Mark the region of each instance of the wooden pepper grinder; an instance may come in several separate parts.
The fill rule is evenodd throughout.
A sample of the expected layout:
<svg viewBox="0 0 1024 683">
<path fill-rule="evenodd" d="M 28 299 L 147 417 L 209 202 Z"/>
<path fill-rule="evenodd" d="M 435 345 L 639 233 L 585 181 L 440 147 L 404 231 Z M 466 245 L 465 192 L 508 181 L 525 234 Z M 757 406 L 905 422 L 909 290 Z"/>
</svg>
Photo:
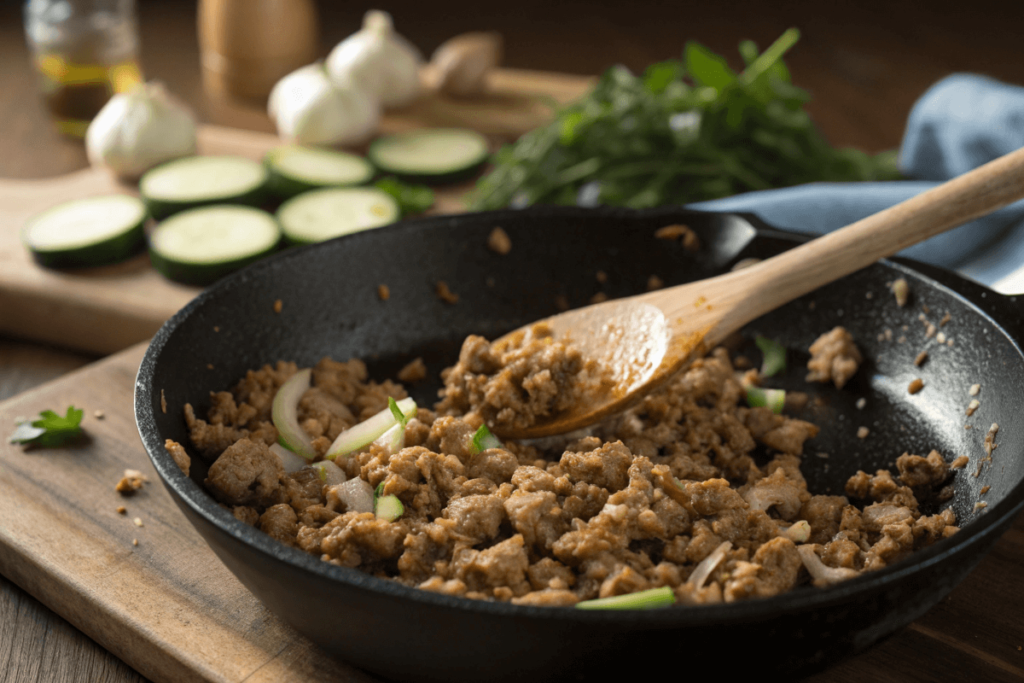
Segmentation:
<svg viewBox="0 0 1024 683">
<path fill-rule="evenodd" d="M 318 48 L 318 27 L 316 7 L 313 0 L 198 0 L 198 30 L 204 90 L 210 95 L 249 99 L 265 98 L 278 80 L 290 72 L 315 60 Z"/>
</svg>

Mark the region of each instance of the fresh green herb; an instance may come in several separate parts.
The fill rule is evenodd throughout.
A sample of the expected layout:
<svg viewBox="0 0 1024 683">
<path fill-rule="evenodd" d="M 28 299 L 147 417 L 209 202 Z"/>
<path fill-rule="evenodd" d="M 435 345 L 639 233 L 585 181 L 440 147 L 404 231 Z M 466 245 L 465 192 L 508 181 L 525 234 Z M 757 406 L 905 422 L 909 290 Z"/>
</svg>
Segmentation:
<svg viewBox="0 0 1024 683">
<path fill-rule="evenodd" d="M 472 452 L 476 453 L 493 448 L 503 448 L 501 441 L 488 429 L 486 425 L 481 425 L 475 433 L 472 440 Z"/>
<path fill-rule="evenodd" d="M 765 337 L 758 335 L 755 339 L 755 343 L 762 352 L 763 356 L 763 360 L 760 374 L 764 377 L 770 377 L 786 370 L 786 348 L 779 343 Z"/>
<path fill-rule="evenodd" d="M 767 407 L 771 409 L 773 413 L 781 414 L 785 403 L 786 391 L 779 389 L 764 389 L 752 386 L 747 388 L 746 392 L 747 396 L 747 402 L 750 407 Z"/>
<path fill-rule="evenodd" d="M 54 447 L 63 445 L 78 437 L 82 432 L 80 424 L 83 416 L 83 410 L 69 406 L 64 417 L 50 410 L 45 410 L 40 413 L 40 419 L 30 422 L 26 421 L 18 424 L 14 432 L 9 439 L 9 443 L 37 445 L 44 447 Z"/>
<path fill-rule="evenodd" d="M 800 32 L 791 28 L 761 54 L 750 40 L 742 42 L 739 49 L 747 68 L 736 74 L 722 58 L 698 43 L 687 43 L 683 59 L 652 64 L 641 77 L 618 65 L 605 72 L 594 89 L 580 100 L 559 111 L 553 123 L 530 132 L 496 154 L 494 170 L 480 180 L 469 201 L 474 211 L 542 204 L 614 205 L 641 208 L 719 198 L 742 192 L 820 181 L 878 180 L 897 177 L 895 151 L 872 156 L 853 149 L 833 149 L 814 126 L 804 108 L 810 96 L 792 84 L 782 56 L 797 41 Z"/>
<path fill-rule="evenodd" d="M 404 428 L 409 418 L 406 417 L 394 398 L 389 396 L 388 399 L 388 405 L 391 412 L 398 424 L 400 424 Z"/>
<path fill-rule="evenodd" d="M 574 606 L 579 609 L 611 609 L 615 610 L 624 609 L 648 609 L 666 606 L 674 604 L 675 598 L 671 587 L 665 586 L 658 588 L 605 598 L 594 599 L 580 602 Z"/>
<path fill-rule="evenodd" d="M 423 213 L 433 206 L 435 199 L 434 192 L 428 187 L 404 182 L 394 177 L 389 176 L 380 179 L 374 183 L 375 187 L 392 196 L 398 204 L 403 217 Z"/>
</svg>

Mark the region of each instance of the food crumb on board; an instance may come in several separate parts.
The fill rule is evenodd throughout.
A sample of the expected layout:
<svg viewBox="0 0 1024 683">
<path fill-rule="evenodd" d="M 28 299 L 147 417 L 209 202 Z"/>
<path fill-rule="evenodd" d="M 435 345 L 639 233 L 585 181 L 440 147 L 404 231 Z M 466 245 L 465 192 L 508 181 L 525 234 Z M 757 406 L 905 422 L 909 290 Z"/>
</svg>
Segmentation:
<svg viewBox="0 0 1024 683">
<path fill-rule="evenodd" d="M 489 235 L 487 245 L 490 250 L 501 255 L 506 255 L 511 251 L 512 245 L 510 238 L 506 232 L 500 227 L 495 227 Z"/>
<path fill-rule="evenodd" d="M 274 312 L 278 314 L 282 311 L 283 307 L 283 303 L 281 299 L 276 299 L 273 305 Z"/>
<path fill-rule="evenodd" d="M 390 290 L 387 284 L 379 284 L 377 288 L 377 294 L 380 300 L 387 301 L 390 297 Z"/>
<path fill-rule="evenodd" d="M 914 365 L 919 367 L 923 365 L 928 358 L 928 353 L 926 350 L 920 352 L 917 356 L 914 361 Z"/>
<path fill-rule="evenodd" d="M 569 302 L 566 296 L 560 294 L 555 297 L 554 302 L 556 309 L 563 312 L 569 310 L 570 306 Z"/>
<path fill-rule="evenodd" d="M 459 296 L 451 291 L 446 282 L 442 281 L 438 281 L 436 285 L 436 295 L 443 301 L 450 304 L 455 304 L 458 300 Z"/>
<path fill-rule="evenodd" d="M 127 513 L 127 508 L 122 505 L 117 507 L 115 511 L 119 514 L 124 515 Z"/>
<path fill-rule="evenodd" d="M 143 522 L 140 517 L 136 517 L 131 521 L 138 527 L 143 527 Z"/>
<path fill-rule="evenodd" d="M 680 239 L 684 248 L 688 251 L 694 252 L 700 249 L 700 242 L 698 236 L 690 227 L 680 224 L 675 224 L 660 228 L 655 233 L 655 238 L 669 240 Z"/>
<path fill-rule="evenodd" d="M 595 274 L 595 278 L 599 283 L 603 283 L 607 282 L 608 277 L 606 272 L 602 270 L 598 270 Z"/>
<path fill-rule="evenodd" d="M 134 546 L 138 546 L 139 544 L 139 542 L 137 538 L 133 538 L 132 541 L 132 545 Z"/>
<path fill-rule="evenodd" d="M 598 292 L 592 296 L 589 301 L 590 305 L 602 303 L 608 300 L 607 294 L 603 292 Z"/>
<path fill-rule="evenodd" d="M 148 477 L 138 470 L 130 469 L 126 469 L 122 477 L 115 486 L 115 490 L 123 495 L 131 495 L 143 488 L 144 484 L 148 481 Z"/>
<path fill-rule="evenodd" d="M 857 400 L 855 405 L 858 410 L 863 410 L 866 406 L 867 403 L 866 398 L 862 397 Z"/>
<path fill-rule="evenodd" d="M 911 394 L 915 394 L 919 392 L 923 389 L 924 385 L 923 380 L 919 378 L 915 378 L 909 383 L 908 388 L 908 392 Z"/>
<path fill-rule="evenodd" d="M 892 291 L 895 297 L 898 306 L 902 307 L 907 303 L 909 295 L 909 286 L 907 282 L 904 278 L 900 278 L 892 283 Z"/>
<path fill-rule="evenodd" d="M 655 291 L 663 288 L 665 285 L 664 281 L 656 275 L 652 275 L 648 278 L 647 285 L 647 291 Z"/>
<path fill-rule="evenodd" d="M 857 437 L 861 439 L 865 439 L 869 435 L 870 431 L 868 427 L 864 426 L 860 426 L 857 431 Z"/>
<path fill-rule="evenodd" d="M 939 327 L 943 327 L 950 322 L 951 318 L 951 314 L 948 310 L 939 321 Z"/>
<path fill-rule="evenodd" d="M 103 410 L 96 409 L 93 413 L 94 418 L 101 420 L 105 418 L 105 414 Z"/>
<path fill-rule="evenodd" d="M 953 461 L 950 465 L 950 469 L 961 469 L 965 467 L 969 462 L 969 457 L 965 455 L 961 455 L 956 458 Z"/>
<path fill-rule="evenodd" d="M 421 357 L 417 358 L 405 365 L 397 374 L 397 378 L 403 382 L 414 383 L 423 380 L 426 376 L 427 372 L 426 367 Z"/>
<path fill-rule="evenodd" d="M 965 412 L 967 416 L 972 416 L 980 406 L 980 402 L 976 399 L 972 399 L 967 408 Z"/>
<path fill-rule="evenodd" d="M 987 494 L 990 489 L 990 485 L 986 485 L 981 488 L 981 489 L 979 493 L 983 495 L 983 494 Z"/>
<path fill-rule="evenodd" d="M 167 403 L 164 391 L 162 388 L 160 393 L 161 401 L 161 409 L 163 414 L 167 414 Z"/>
<path fill-rule="evenodd" d="M 981 386 L 980 384 L 974 384 L 970 387 L 968 392 L 971 397 L 976 396 L 980 392 Z"/>
</svg>

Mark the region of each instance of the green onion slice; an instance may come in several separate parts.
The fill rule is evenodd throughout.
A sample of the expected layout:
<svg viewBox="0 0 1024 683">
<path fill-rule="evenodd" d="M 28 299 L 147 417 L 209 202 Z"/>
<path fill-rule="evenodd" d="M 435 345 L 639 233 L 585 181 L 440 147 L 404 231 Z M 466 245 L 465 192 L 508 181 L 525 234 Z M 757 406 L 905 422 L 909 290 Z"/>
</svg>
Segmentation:
<svg viewBox="0 0 1024 683">
<path fill-rule="evenodd" d="M 488 429 L 486 425 L 481 425 L 475 433 L 472 440 L 472 452 L 476 453 L 493 448 L 503 448 L 501 441 Z"/>
<path fill-rule="evenodd" d="M 785 390 L 777 389 L 764 389 L 752 386 L 747 388 L 747 402 L 750 407 L 767 407 L 771 409 L 773 413 L 781 414 L 784 406 L 786 393 Z"/>
<path fill-rule="evenodd" d="M 404 427 L 409 419 L 403 412 L 394 398 L 389 396 L 388 399 L 388 405 L 392 415 L 394 416 L 397 423 Z"/>
<path fill-rule="evenodd" d="M 593 609 L 597 610 L 606 609 L 622 610 L 631 609 L 648 609 L 668 606 L 676 603 L 672 588 L 668 586 L 658 588 L 605 598 L 594 599 L 580 602 L 574 606 L 579 609 Z"/>
<path fill-rule="evenodd" d="M 758 335 L 755 339 L 756 344 L 763 354 L 763 361 L 760 373 L 764 377 L 770 377 L 786 370 L 786 351 L 785 347 L 778 343 L 765 337 Z"/>
</svg>

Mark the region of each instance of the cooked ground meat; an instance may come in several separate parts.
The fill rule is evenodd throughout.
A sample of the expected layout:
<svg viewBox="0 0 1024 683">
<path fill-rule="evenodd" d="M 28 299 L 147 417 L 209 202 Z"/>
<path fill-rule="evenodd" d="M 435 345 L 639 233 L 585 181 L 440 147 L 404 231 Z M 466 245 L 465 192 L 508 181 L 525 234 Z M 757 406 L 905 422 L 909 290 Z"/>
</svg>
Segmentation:
<svg viewBox="0 0 1024 683">
<path fill-rule="evenodd" d="M 546 327 L 537 325 L 529 334 L 502 348 L 479 337 L 467 338 L 457 364 L 445 371 L 442 399 L 433 409 L 420 408 L 406 426 L 404 446 L 393 450 L 376 443 L 335 461 L 350 481 L 327 487 L 312 467 L 287 474 L 271 448 L 278 435 L 268 417 L 274 393 L 297 368 L 286 362 L 251 372 L 231 391 L 212 394 L 206 421 L 198 419 L 188 404 L 184 411 L 195 449 L 212 460 L 205 486 L 237 518 L 282 541 L 340 566 L 353 567 L 412 586 L 451 595 L 529 605 L 568 606 L 580 601 L 669 586 L 683 605 L 767 597 L 807 584 L 826 585 L 899 561 L 915 550 L 957 531 L 951 509 L 930 516 L 920 513 L 919 499 L 940 500 L 951 471 L 940 453 L 899 456 L 896 477 L 887 470 L 853 475 L 844 495 L 812 495 L 800 470 L 803 446 L 819 432 L 815 424 L 740 404 L 746 393 L 725 349 L 717 349 L 631 408 L 586 433 L 480 449 L 475 439 L 481 424 L 518 428 L 570 406 L 583 392 L 602 387 L 602 372 L 571 346 L 555 341 Z M 313 385 L 299 401 L 299 422 L 312 440 L 329 443 L 342 431 L 386 409 L 388 397 L 405 398 L 401 385 L 370 381 L 362 362 L 323 359 L 313 369 Z M 845 329 L 837 328 L 815 342 L 812 375 L 843 386 L 862 358 Z M 398 499 L 404 512 L 393 521 L 357 507 L 341 490 L 352 484 Z"/>
<path fill-rule="evenodd" d="M 811 357 L 808 363 L 809 372 L 805 380 L 811 382 L 825 382 L 832 381 L 836 387 L 841 389 L 856 372 L 863 359 L 850 334 L 845 328 L 838 326 L 817 338 L 810 348 Z"/>
</svg>

